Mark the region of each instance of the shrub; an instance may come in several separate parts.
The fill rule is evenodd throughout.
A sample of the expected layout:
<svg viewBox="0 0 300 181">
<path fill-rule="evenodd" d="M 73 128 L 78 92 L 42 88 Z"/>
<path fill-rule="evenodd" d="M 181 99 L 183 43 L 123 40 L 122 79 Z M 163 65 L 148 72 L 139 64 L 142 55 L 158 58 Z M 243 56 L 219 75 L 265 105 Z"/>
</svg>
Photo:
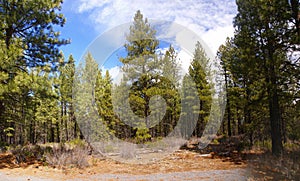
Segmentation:
<svg viewBox="0 0 300 181">
<path fill-rule="evenodd" d="M 47 147 L 43 148 L 41 146 L 37 145 L 29 145 L 23 146 L 19 145 L 15 147 L 9 147 L 8 150 L 10 152 L 14 155 L 16 159 L 16 163 L 18 164 L 29 161 L 34 160 L 41 161 L 43 160 L 43 156 L 45 152 L 46 148 Z"/>
<path fill-rule="evenodd" d="M 19 145 L 15 147 L 9 147 L 9 150 L 8 151 L 12 153 L 15 157 L 17 165 L 18 164 L 22 163 L 26 161 L 26 154 L 27 153 L 23 152 L 23 147 L 20 145 Z"/>
<path fill-rule="evenodd" d="M 88 151 L 86 147 L 81 147 L 77 146 L 73 148 L 71 148 L 67 146 L 65 144 L 61 144 L 57 146 L 54 146 L 51 152 L 46 154 L 46 162 L 52 166 L 62 168 L 68 166 L 74 166 L 80 168 L 82 168 L 88 166 L 87 155 L 88 157 Z"/>
</svg>

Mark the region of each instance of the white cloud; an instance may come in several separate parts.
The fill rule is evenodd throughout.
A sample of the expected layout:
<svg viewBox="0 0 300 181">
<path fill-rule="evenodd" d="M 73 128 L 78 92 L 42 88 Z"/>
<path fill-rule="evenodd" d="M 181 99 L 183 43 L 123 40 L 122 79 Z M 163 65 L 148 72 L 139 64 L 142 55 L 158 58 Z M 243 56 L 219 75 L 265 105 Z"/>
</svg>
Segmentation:
<svg viewBox="0 0 300 181">
<path fill-rule="evenodd" d="M 122 74 L 121 73 L 120 69 L 121 70 L 119 66 L 115 66 L 109 69 L 108 69 L 103 66 L 101 66 L 102 73 L 103 77 L 105 75 L 107 70 L 108 70 L 110 75 L 113 80 L 114 80 L 119 76 L 121 76 L 118 74 Z"/>
<path fill-rule="evenodd" d="M 201 37 L 203 40 L 213 52 L 215 54 L 218 49 L 220 45 L 225 43 L 227 37 L 232 37 L 234 32 L 234 28 L 231 26 L 227 26 L 225 27 L 217 27 L 210 30 L 204 33 L 203 34 Z"/>
<path fill-rule="evenodd" d="M 183 50 L 180 50 L 178 53 L 178 58 L 180 62 L 182 69 L 182 71 L 183 75 L 188 72 L 188 69 L 192 60 L 192 55 Z"/>
<path fill-rule="evenodd" d="M 79 1 L 80 5 L 79 7 L 78 5 L 78 12 L 81 12 L 79 13 L 91 10 L 96 8 L 100 8 L 104 6 L 106 4 L 110 2 L 110 0 L 104 0 L 98 1 L 100 0 L 81 0 Z"/>
<path fill-rule="evenodd" d="M 109 74 L 111 75 L 112 79 L 115 79 L 120 73 L 120 67 L 116 66 L 117 67 L 114 67 L 110 69 L 109 70 Z"/>
<path fill-rule="evenodd" d="M 78 4 L 78 13 L 85 13 L 89 14 L 89 17 L 94 23 L 96 30 L 103 31 L 103 29 L 109 29 L 118 25 L 132 21 L 134 15 L 137 10 L 141 10 L 144 16 L 149 19 L 169 21 L 173 21 L 188 28 L 197 33 L 201 38 L 202 36 L 204 40 L 209 46 L 215 53 L 217 49 L 227 36 L 232 36 L 233 32 L 232 23 L 233 18 L 236 13 L 236 6 L 234 0 L 226 0 L 222 1 L 216 0 L 187 0 L 183 1 L 179 0 L 175 1 L 155 0 L 150 1 L 132 0 L 80 0 Z"/>
</svg>

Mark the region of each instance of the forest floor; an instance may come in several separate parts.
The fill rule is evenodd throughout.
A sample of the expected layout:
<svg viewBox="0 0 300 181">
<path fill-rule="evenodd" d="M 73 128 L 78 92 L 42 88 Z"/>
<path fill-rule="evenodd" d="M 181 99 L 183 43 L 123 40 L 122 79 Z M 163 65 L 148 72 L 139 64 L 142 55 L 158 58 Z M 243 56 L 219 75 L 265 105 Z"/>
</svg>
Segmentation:
<svg viewBox="0 0 300 181">
<path fill-rule="evenodd" d="M 78 180 L 293 180 L 284 169 L 284 167 L 276 167 L 273 158 L 268 156 L 264 153 L 256 150 L 256 151 L 239 152 L 235 151 L 220 154 L 212 152 L 205 154 L 192 147 L 186 147 L 174 152 L 166 157 L 153 163 L 143 164 L 132 164 L 119 162 L 112 159 L 92 155 L 88 156 L 89 166 L 84 168 L 68 167 L 59 168 L 45 165 L 45 163 L 32 160 L 20 164 L 16 164 L 14 156 L 10 153 L 4 153 L 0 154 L 0 176 L 1 180 Z"/>
</svg>

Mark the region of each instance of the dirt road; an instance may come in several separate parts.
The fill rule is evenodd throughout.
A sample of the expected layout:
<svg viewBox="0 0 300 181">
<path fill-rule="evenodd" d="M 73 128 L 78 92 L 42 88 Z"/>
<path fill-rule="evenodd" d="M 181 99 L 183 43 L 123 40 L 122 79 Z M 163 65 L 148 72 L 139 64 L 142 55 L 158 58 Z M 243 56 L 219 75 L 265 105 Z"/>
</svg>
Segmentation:
<svg viewBox="0 0 300 181">
<path fill-rule="evenodd" d="M 185 172 L 163 173 L 159 173 L 143 175 L 116 174 L 103 174 L 85 175 L 81 175 L 76 178 L 69 179 L 65 178 L 54 178 L 48 179 L 41 175 L 41 177 L 33 176 L 18 176 L 10 175 L 6 173 L 0 172 L 0 177 L 2 181 L 41 181 L 62 180 L 77 181 L 86 180 L 90 181 L 91 180 L 104 180 L 102 181 L 109 180 L 135 181 L 137 180 L 162 181 L 160 180 L 169 181 L 194 180 L 202 180 L 206 181 L 210 180 L 227 181 L 240 181 L 247 180 L 248 176 L 248 173 L 246 169 L 233 169 L 231 170 L 222 170 L 200 171 Z"/>
</svg>

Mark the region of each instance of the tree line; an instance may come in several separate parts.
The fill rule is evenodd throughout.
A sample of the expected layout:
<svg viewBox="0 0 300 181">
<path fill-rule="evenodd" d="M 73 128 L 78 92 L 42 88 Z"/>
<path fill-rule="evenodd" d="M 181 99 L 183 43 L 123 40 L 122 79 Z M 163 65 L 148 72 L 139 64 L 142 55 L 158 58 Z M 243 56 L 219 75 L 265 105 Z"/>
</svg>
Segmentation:
<svg viewBox="0 0 300 181">
<path fill-rule="evenodd" d="M 107 136 L 106 131 L 121 139 L 128 139 L 138 143 L 148 141 L 152 138 L 165 136 L 173 130 L 180 116 L 179 81 L 180 77 L 179 72 L 180 67 L 174 47 L 170 46 L 164 55 L 157 55 L 159 41 L 155 36 L 155 31 L 139 11 L 135 15 L 133 24 L 125 45 L 128 56 L 119 60 L 124 64 L 122 71 L 127 73 L 120 86 L 114 85 L 108 71 L 103 74 L 96 61 L 89 52 L 86 56 L 82 68 L 89 80 L 85 79 L 83 75 L 76 74 L 75 61 L 71 54 L 66 61 L 64 55 L 59 50 L 59 46 L 69 44 L 68 40 L 59 39 L 59 32 L 55 32 L 53 27 L 57 25 L 63 26 L 65 22 L 63 15 L 57 13 L 61 6 L 62 1 L 45 1 L 41 4 L 35 3 L 25 3 L 21 1 L 3 1 L 0 6 L 4 24 L 1 33 L 1 58 L 5 61 L 1 61 L 1 122 L 0 139 L 3 144 L 32 144 L 52 142 L 65 142 L 76 138 L 87 139 Z M 112 89 L 116 90 L 113 96 L 117 98 L 117 104 L 124 100 L 122 89 L 127 81 L 134 82 L 130 92 L 130 104 L 134 114 L 142 118 L 150 115 L 150 97 L 162 94 L 167 101 L 167 111 L 163 118 L 154 117 L 154 119 L 164 119 L 159 124 L 150 126 L 150 120 L 131 126 L 126 125 L 114 111 L 112 97 Z M 202 101 L 203 109 L 198 121 L 198 127 L 193 135 L 201 136 L 202 126 L 207 121 L 210 101 L 209 86 L 204 71 L 198 61 L 207 63 L 206 57 L 200 43 L 197 43 L 195 51 L 195 56 L 190 71 L 197 80 L 198 93 L 208 98 Z M 80 97 L 75 100 L 73 96 L 74 83 L 88 91 L 86 84 L 92 82 L 93 86 L 91 92 L 95 101 L 100 121 L 104 123 L 108 130 L 100 132 L 99 125 L 89 124 L 91 120 L 79 119 L 75 116 L 76 110 L 75 103 L 79 103 L 84 109 L 88 106 Z M 86 128 L 94 134 L 92 136 L 83 132 Z M 79 110 L 78 115 L 83 115 L 86 113 Z M 142 34 L 144 39 L 136 39 Z M 140 69 L 142 74 L 135 75 Z M 208 90 L 202 94 L 203 88 Z M 200 113 L 195 112 L 195 117 Z M 38 9 L 42 6 L 43 10 Z"/>
<path fill-rule="evenodd" d="M 123 75 L 119 84 L 114 84 L 108 70 L 103 74 L 96 61 L 89 52 L 84 61 L 79 67 L 78 76 L 75 75 L 76 83 L 75 100 L 77 107 L 77 120 L 84 134 L 88 140 L 96 141 L 100 139 L 110 138 L 110 133 L 120 139 L 131 141 L 135 143 L 142 143 L 164 137 L 175 131 L 179 131 L 181 136 L 188 137 L 192 135 L 200 137 L 208 120 L 210 110 L 211 98 L 211 86 L 209 82 L 206 78 L 206 70 L 209 65 L 209 62 L 199 41 L 195 46 L 194 58 L 189 69 L 191 77 L 194 81 L 195 90 L 187 90 L 181 95 L 182 85 L 178 84 L 183 77 L 180 74 L 180 66 L 175 48 L 170 44 L 165 53 L 159 51 L 159 41 L 156 37 L 156 31 L 144 17 L 140 11 L 136 11 L 133 23 L 130 27 L 130 31 L 126 38 L 127 42 L 124 46 L 127 53 L 127 57 L 120 57 L 119 61 L 123 64 L 121 68 Z M 182 100 L 195 99 L 196 97 L 201 98 L 199 109 L 195 108 L 191 113 L 181 110 L 181 104 Z M 195 117 L 197 123 L 195 131 L 190 133 L 186 130 L 191 130 L 193 126 L 188 121 L 190 116 Z M 180 117 L 185 117 L 186 125 L 179 125 L 183 128 L 179 130 L 174 130 L 179 121 Z M 165 109 L 164 105 L 158 96 L 165 100 Z M 98 128 L 104 124 L 106 128 Z M 97 112 L 96 116 L 94 113 L 95 109 Z M 91 104 L 94 100 L 95 104 Z"/>
<path fill-rule="evenodd" d="M 176 48 L 170 45 L 164 54 L 158 54 L 159 41 L 156 37 L 156 31 L 139 10 L 136 13 L 124 46 L 128 55 L 119 59 L 122 64 L 122 70 L 125 74 L 119 84 L 114 84 L 109 71 L 103 72 L 90 52 L 85 56 L 85 62 L 76 69 L 74 59 L 71 54 L 67 59 L 60 51 L 59 46 L 66 45 L 71 41 L 62 39 L 54 27 L 65 25 L 65 18 L 60 12 L 62 0 L 27 1 L 1 0 L 0 9 L 1 16 L 0 47 L 0 144 L 17 144 L 57 142 L 65 142 L 77 138 L 91 140 L 112 134 L 121 139 L 141 143 L 166 136 L 173 131 L 181 116 L 186 120 L 181 127 L 180 133 L 184 138 L 193 125 L 189 120 L 196 119 L 196 124 L 191 136 L 201 137 L 209 117 L 213 96 L 213 82 L 208 79 L 211 65 L 200 42 L 195 45 L 195 49 L 188 73 L 192 81 L 181 75 Z M 225 114 L 219 134 L 230 136 L 240 135 L 251 146 L 257 141 L 271 140 L 273 154 L 280 155 L 283 150 L 283 143 L 290 140 L 297 142 L 300 138 L 300 84 L 299 80 L 300 70 L 299 42 L 300 38 L 299 0 L 286 1 L 278 0 L 271 1 L 237 0 L 238 13 L 234 19 L 235 34 L 220 47 L 213 63 L 217 68 L 218 78 L 225 81 L 227 103 Z M 98 117 L 92 118 L 105 124 L 105 128 L 99 130 L 97 123 L 89 124 L 92 119 L 86 119 L 83 110 L 89 108 L 84 99 L 95 102 L 93 109 L 97 111 Z M 197 95 L 199 102 L 192 112 L 186 112 L 180 107 L 192 105 L 183 105 L 182 99 L 190 100 L 196 98 L 191 95 Z M 157 112 L 162 104 L 155 104 L 159 99 L 158 94 L 165 100 L 166 113 L 162 115 Z M 74 97 L 74 86 L 80 90 L 92 97 Z M 124 105 L 127 97 L 123 92 L 127 92 L 131 113 L 126 109 L 116 110 Z M 183 89 L 192 85 L 197 89 Z M 185 85 L 179 85 L 180 80 L 185 80 Z M 135 117 L 142 118 L 143 121 L 135 121 Z M 91 90 L 85 85 L 92 85 Z M 132 84 L 129 88 L 128 83 Z"/>
</svg>

